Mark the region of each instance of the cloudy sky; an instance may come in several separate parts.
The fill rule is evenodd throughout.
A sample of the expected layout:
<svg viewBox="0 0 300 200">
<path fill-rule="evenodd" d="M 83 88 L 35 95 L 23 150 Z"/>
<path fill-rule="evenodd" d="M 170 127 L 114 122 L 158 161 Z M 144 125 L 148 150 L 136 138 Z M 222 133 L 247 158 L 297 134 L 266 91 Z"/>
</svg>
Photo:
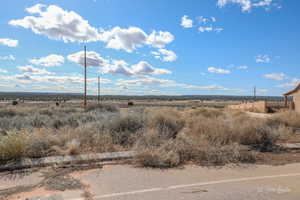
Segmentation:
<svg viewBox="0 0 300 200">
<path fill-rule="evenodd" d="M 300 81 L 300 29 L 298 25 L 300 4 L 297 0 L 200 0 L 94 0 L 11 0 L 2 2 L 0 9 L 0 91 L 67 92 L 81 93 L 83 89 L 83 47 L 87 45 L 88 83 L 89 94 L 95 94 L 97 90 L 97 76 L 101 76 L 101 90 L 103 94 L 136 95 L 200 95 L 204 94 L 223 95 L 252 95 L 252 87 L 256 86 L 260 95 L 280 95 L 296 86 Z"/>
</svg>

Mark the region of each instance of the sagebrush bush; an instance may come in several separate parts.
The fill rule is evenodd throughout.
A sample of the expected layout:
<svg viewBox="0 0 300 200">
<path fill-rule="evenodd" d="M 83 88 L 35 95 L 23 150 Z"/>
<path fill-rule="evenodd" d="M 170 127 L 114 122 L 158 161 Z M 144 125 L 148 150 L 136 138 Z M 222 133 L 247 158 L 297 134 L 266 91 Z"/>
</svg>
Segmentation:
<svg viewBox="0 0 300 200">
<path fill-rule="evenodd" d="M 244 150 L 239 144 L 235 143 L 228 145 L 220 145 L 213 146 L 215 145 L 210 145 L 202 146 L 199 151 L 194 160 L 194 161 L 200 165 L 218 165 L 220 166 L 225 165 L 231 163 L 241 163 L 239 162 L 247 163 L 251 163 L 255 162 L 256 158 L 255 153 L 248 151 Z"/>
<path fill-rule="evenodd" d="M 204 108 L 200 107 L 202 108 L 198 108 L 191 111 L 190 114 L 192 117 L 195 116 L 197 116 L 202 115 L 203 117 L 210 118 L 214 118 L 219 117 L 224 115 L 224 112 L 222 110 L 214 108 Z"/>
<path fill-rule="evenodd" d="M 138 140 L 137 145 L 135 149 L 138 153 L 135 159 L 136 163 L 140 166 L 158 168 L 166 168 L 175 167 L 186 163 L 187 162 L 192 161 L 200 165 L 224 165 L 230 163 L 251 163 L 255 162 L 256 158 L 256 154 L 236 143 L 228 144 L 227 145 L 211 144 L 209 141 L 197 140 L 188 136 L 181 136 L 174 139 L 164 140 L 156 134 L 152 133 L 144 135 Z"/>
<path fill-rule="evenodd" d="M 193 118 L 189 120 L 188 124 L 189 130 L 188 134 L 192 137 L 196 137 L 198 139 L 207 140 L 210 144 L 219 145 L 229 145 L 233 143 L 237 143 L 243 145 L 249 145 L 253 147 L 262 151 L 267 151 L 272 149 L 282 133 L 277 131 L 279 130 L 266 125 L 266 121 L 261 119 L 257 119 L 242 115 L 233 115 L 235 116 L 223 117 L 225 116 L 210 118 L 206 118 L 202 116 L 198 116 Z"/>
<path fill-rule="evenodd" d="M 95 110 L 103 112 L 119 112 L 119 108 L 115 105 L 106 103 L 101 103 L 97 104 L 89 104 L 86 109 L 87 112 Z"/>
<path fill-rule="evenodd" d="M 159 110 L 155 110 L 149 113 L 148 122 L 148 127 L 152 129 L 156 129 L 158 134 L 163 138 L 167 139 L 176 138 L 176 137 L 179 132 L 184 126 L 185 122 L 181 117 L 180 113 L 177 111 L 173 109 L 161 109 Z"/>
<path fill-rule="evenodd" d="M 136 134 L 144 129 L 145 123 L 143 117 L 144 116 L 142 116 L 130 114 L 128 115 L 118 117 L 111 121 L 107 124 L 106 128 L 110 133 L 113 139 L 114 143 L 122 145 L 130 145 L 130 139 Z"/>
<path fill-rule="evenodd" d="M 12 110 L 8 109 L 0 109 L 0 118 L 5 117 L 12 117 L 16 116 L 16 112 Z"/>
<path fill-rule="evenodd" d="M 48 156 L 56 154 L 53 151 L 52 147 L 57 145 L 61 145 L 61 142 L 59 141 L 59 137 L 56 137 L 50 129 L 46 129 L 42 128 L 44 129 L 35 129 L 30 133 L 27 132 L 26 135 L 27 139 L 25 152 L 25 156 L 30 157 L 36 158 Z"/>
<path fill-rule="evenodd" d="M 275 114 L 273 118 L 269 120 L 272 121 L 274 123 L 280 123 L 285 125 L 288 126 L 296 128 L 300 128 L 300 114 L 294 111 L 284 111 L 286 112 L 282 112 Z"/>
<path fill-rule="evenodd" d="M 255 162 L 256 156 L 254 152 L 277 151 L 276 142 L 291 141 L 294 137 L 295 128 L 299 127 L 299 114 L 292 112 L 280 113 L 269 119 L 257 119 L 249 116 L 243 112 L 227 110 L 198 108 L 193 109 L 157 108 L 140 108 L 134 107 L 120 111 L 117 107 L 107 104 L 91 104 L 86 113 L 82 108 L 77 108 L 72 104 L 67 106 L 63 104 L 59 107 L 34 104 L 36 105 L 5 108 L 0 110 L 0 158 L 2 162 L 17 160 L 23 157 L 41 157 L 55 155 L 67 155 L 72 154 L 126 150 L 132 149 L 138 152 L 136 162 L 142 166 L 164 168 L 175 167 L 191 161 L 200 165 L 223 165 L 228 163 L 249 162 Z"/>
<path fill-rule="evenodd" d="M 158 135 L 154 133 L 144 135 L 138 140 L 137 144 L 134 149 L 138 152 L 138 153 L 135 158 L 135 162 L 139 165 L 144 167 L 163 168 L 167 168 L 179 166 L 181 164 L 183 164 L 184 160 L 181 160 L 180 155 L 176 149 L 174 149 L 175 145 L 173 145 L 174 140 L 164 140 Z"/>
<path fill-rule="evenodd" d="M 0 141 L 0 158 L 1 162 L 3 162 L 11 160 L 17 160 L 21 159 L 24 155 L 26 151 L 27 140 L 26 135 L 25 133 L 18 133 L 14 131 L 10 131 L 7 135 L 3 136 L 1 136 Z"/>
</svg>

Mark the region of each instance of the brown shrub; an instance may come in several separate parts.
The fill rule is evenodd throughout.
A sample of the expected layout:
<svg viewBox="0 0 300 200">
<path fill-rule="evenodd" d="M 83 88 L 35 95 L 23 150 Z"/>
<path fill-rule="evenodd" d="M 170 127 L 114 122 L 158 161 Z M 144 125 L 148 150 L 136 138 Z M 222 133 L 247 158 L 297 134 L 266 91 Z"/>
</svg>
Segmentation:
<svg viewBox="0 0 300 200">
<path fill-rule="evenodd" d="M 158 135 L 151 134 L 148 136 L 144 136 L 143 141 L 139 141 L 138 145 L 135 149 L 138 153 L 136 157 L 135 158 L 136 163 L 141 166 L 145 167 L 162 168 L 166 168 L 175 167 L 183 163 L 177 150 L 175 147 L 174 142 L 173 140 L 166 141 L 161 139 Z"/>
<path fill-rule="evenodd" d="M 1 136 L 0 141 L 0 161 L 3 162 L 11 160 L 18 160 L 24 156 L 26 150 L 26 146 L 27 140 L 26 133 L 18 133 L 14 131 L 10 131 L 7 135 L 3 136 Z"/>
<path fill-rule="evenodd" d="M 0 112 L 0 118 L 3 117 L 12 117 L 16 116 L 16 112 L 14 110 L 8 109 L 1 109 Z"/>
<path fill-rule="evenodd" d="M 185 136 L 180 136 L 175 139 L 167 140 L 163 140 L 160 136 L 153 134 L 146 135 L 145 134 L 137 144 L 139 145 L 134 149 L 139 153 L 135 158 L 136 163 L 140 166 L 146 167 L 161 168 L 166 168 L 175 167 L 184 164 L 189 161 L 192 161 L 200 165 L 224 165 L 230 163 L 237 163 L 241 162 L 245 163 L 253 163 L 256 159 L 256 154 L 241 146 L 235 143 L 227 145 L 220 145 L 212 144 L 207 141 L 203 140 L 195 140 L 192 138 Z"/>
<path fill-rule="evenodd" d="M 223 110 L 214 108 L 206 108 L 200 107 L 202 108 L 193 109 L 190 113 L 190 115 L 191 117 L 200 116 L 200 115 L 207 118 L 215 118 L 223 116 L 224 114 Z"/>
<path fill-rule="evenodd" d="M 237 140 L 237 135 L 232 134 L 230 127 L 223 117 L 211 118 L 206 118 L 202 116 L 198 116 L 193 118 L 189 120 L 188 125 L 188 135 L 196 139 L 197 140 L 206 140 L 210 142 L 208 143 L 214 144 L 218 144 L 223 145 L 231 143 Z"/>
<path fill-rule="evenodd" d="M 26 132 L 27 137 L 26 148 L 25 156 L 30 157 L 38 158 L 48 156 L 56 154 L 55 153 L 52 148 L 54 146 L 58 145 L 63 145 L 59 139 L 59 137 L 56 137 L 51 129 L 35 129 L 30 133 Z"/>
<path fill-rule="evenodd" d="M 101 103 L 99 104 L 89 104 L 86 109 L 87 112 L 95 110 L 97 111 L 106 112 L 119 112 L 119 108 L 115 105 L 111 104 Z"/>
<path fill-rule="evenodd" d="M 243 145 L 249 145 L 253 147 L 262 151 L 271 151 L 278 139 L 281 133 L 277 129 L 267 126 L 265 120 L 251 118 L 243 115 L 238 115 L 233 117 L 225 117 L 207 118 L 200 116 L 190 119 L 188 124 L 189 130 L 188 135 L 198 140 L 207 140 L 210 144 L 215 145 L 229 145 L 233 143 L 237 143 Z"/>
<path fill-rule="evenodd" d="M 231 163 L 251 163 L 255 162 L 256 158 L 255 153 L 252 152 L 247 150 L 243 149 L 243 147 L 236 143 L 232 143 L 234 144 L 226 145 L 210 145 L 202 146 L 199 151 L 199 152 L 194 159 L 194 161 L 200 165 L 214 165 L 220 166 L 225 165 Z"/>
<path fill-rule="evenodd" d="M 284 124 L 284 125 L 296 128 L 300 128 L 300 114 L 294 111 L 284 111 L 286 112 L 281 112 L 274 115 L 274 117 L 270 120 L 274 123 L 272 124 Z"/>
<path fill-rule="evenodd" d="M 143 130 L 145 126 L 145 122 L 143 117 L 142 115 L 134 114 L 127 114 L 125 115 L 116 117 L 104 124 L 103 131 L 107 131 L 112 137 L 113 141 L 115 144 L 119 144 L 125 146 L 132 145 L 132 143 L 131 139 L 137 134 Z"/>
<path fill-rule="evenodd" d="M 182 118 L 179 112 L 173 109 L 161 109 L 159 110 L 155 110 L 148 113 L 148 122 L 147 124 L 150 129 L 155 129 L 159 135 L 161 137 L 165 139 L 176 138 L 176 137 L 179 132 L 184 126 L 185 122 Z"/>
</svg>

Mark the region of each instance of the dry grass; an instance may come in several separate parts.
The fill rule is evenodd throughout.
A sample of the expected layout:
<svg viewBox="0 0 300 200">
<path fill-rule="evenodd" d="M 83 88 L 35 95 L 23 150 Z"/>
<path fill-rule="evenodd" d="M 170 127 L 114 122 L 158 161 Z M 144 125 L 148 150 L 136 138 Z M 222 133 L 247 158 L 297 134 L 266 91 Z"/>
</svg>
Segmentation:
<svg viewBox="0 0 300 200">
<path fill-rule="evenodd" d="M 2 137 L 0 141 L 0 155 L 1 161 L 14 160 L 18 160 L 25 154 L 26 148 L 26 135 L 23 133 L 12 132 L 14 131 L 10 132 L 5 136 L 2 136 Z"/>
<path fill-rule="evenodd" d="M 300 128 L 300 114 L 294 111 L 283 111 L 285 112 L 281 112 L 274 115 L 273 119 L 272 119 L 274 123 L 281 123 L 287 126 L 293 127 L 296 128 Z"/>
<path fill-rule="evenodd" d="M 77 107 L 71 106 L 53 107 L 55 106 L 43 107 L 26 106 L 15 108 L 3 108 L 0 112 L 0 162 L 14 161 L 26 157 L 39 157 L 55 155 L 66 155 L 84 153 L 104 152 L 133 149 L 139 152 L 135 160 L 137 164 L 147 167 L 157 167 L 162 168 L 175 167 L 191 161 L 200 165 L 224 165 L 228 163 L 255 162 L 257 152 L 268 152 L 279 151 L 276 145 L 277 141 L 291 141 L 294 137 L 294 128 L 300 127 L 299 115 L 293 112 L 276 114 L 273 119 L 257 119 L 249 116 L 242 112 L 214 109 L 197 108 L 189 109 L 163 108 L 156 108 L 137 109 L 133 107 L 126 112 L 119 112 L 118 108 L 114 106 L 100 105 L 96 104 L 90 106 L 87 111 Z"/>
<path fill-rule="evenodd" d="M 184 126 L 185 122 L 182 118 L 181 113 L 174 109 L 168 109 L 164 108 L 166 109 L 153 110 L 148 114 L 149 116 L 147 122 L 147 127 L 151 129 L 155 129 L 159 135 L 161 137 L 164 139 L 168 139 L 175 138 L 179 132 Z"/>
<path fill-rule="evenodd" d="M 105 112 L 119 112 L 119 108 L 118 107 L 111 104 L 101 103 L 97 103 L 99 104 L 89 104 L 86 109 L 87 112 L 95 110 Z"/>
<path fill-rule="evenodd" d="M 256 161 L 257 152 L 271 152 L 280 150 L 276 144 L 279 141 L 285 141 L 294 134 L 290 127 L 282 124 L 276 126 L 268 120 L 256 119 L 248 116 L 241 112 L 227 111 L 222 111 L 211 109 L 204 110 L 202 108 L 198 110 L 193 109 L 181 114 L 185 117 L 185 126 L 181 133 L 174 138 L 164 138 L 160 137 L 160 133 L 154 126 L 150 126 L 150 133 L 145 133 L 137 142 L 135 147 L 140 154 L 136 158 L 136 162 L 140 165 L 148 167 L 157 167 L 162 168 L 178 166 L 187 162 L 192 161 L 201 165 L 223 165 L 229 163 L 238 163 L 243 162 L 252 163 Z M 173 122 L 181 118 L 175 117 Z M 212 114 L 208 114 L 211 110 Z"/>
</svg>

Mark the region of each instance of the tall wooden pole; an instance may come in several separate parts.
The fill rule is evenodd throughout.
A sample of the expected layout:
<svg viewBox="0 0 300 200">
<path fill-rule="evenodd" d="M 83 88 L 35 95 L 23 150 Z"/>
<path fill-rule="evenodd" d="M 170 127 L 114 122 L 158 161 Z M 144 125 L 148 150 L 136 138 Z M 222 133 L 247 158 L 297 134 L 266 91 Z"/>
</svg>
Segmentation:
<svg viewBox="0 0 300 200">
<path fill-rule="evenodd" d="M 100 76 L 98 76 L 98 102 L 100 102 Z"/>
<path fill-rule="evenodd" d="M 86 46 L 84 46 L 84 109 L 86 109 L 87 103 L 87 67 L 86 52 Z"/>
<path fill-rule="evenodd" d="M 254 101 L 256 101 L 256 85 L 254 88 Z"/>
</svg>

